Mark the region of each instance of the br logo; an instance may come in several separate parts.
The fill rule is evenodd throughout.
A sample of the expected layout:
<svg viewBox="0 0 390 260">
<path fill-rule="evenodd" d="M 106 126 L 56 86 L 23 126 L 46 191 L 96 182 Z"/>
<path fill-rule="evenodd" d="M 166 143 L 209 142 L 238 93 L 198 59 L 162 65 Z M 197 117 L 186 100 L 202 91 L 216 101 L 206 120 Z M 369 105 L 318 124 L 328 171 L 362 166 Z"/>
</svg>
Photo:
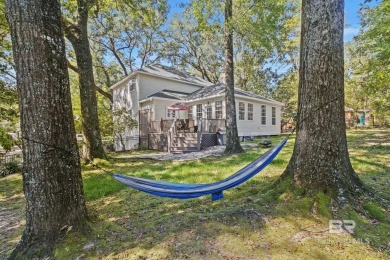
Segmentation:
<svg viewBox="0 0 390 260">
<path fill-rule="evenodd" d="M 349 233 L 352 234 L 354 233 L 354 229 L 356 225 L 355 221 L 351 220 L 329 220 L 329 233 L 338 234 L 342 233 L 344 229 L 345 230 Z"/>
</svg>

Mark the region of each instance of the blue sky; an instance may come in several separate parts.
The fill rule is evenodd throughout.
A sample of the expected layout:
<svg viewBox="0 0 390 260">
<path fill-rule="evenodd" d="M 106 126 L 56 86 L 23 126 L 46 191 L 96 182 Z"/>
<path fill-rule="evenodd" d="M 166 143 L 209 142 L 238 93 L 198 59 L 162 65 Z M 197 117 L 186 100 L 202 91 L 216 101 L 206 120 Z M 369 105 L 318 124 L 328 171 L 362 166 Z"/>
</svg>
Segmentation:
<svg viewBox="0 0 390 260">
<path fill-rule="evenodd" d="M 359 14 L 358 14 L 361 7 L 361 4 L 363 4 L 365 0 L 345 0 L 345 23 L 347 26 L 344 31 L 344 40 L 346 41 L 350 41 L 355 36 L 359 33 L 360 25 Z M 168 0 L 169 4 L 171 8 L 170 11 L 170 15 L 182 11 L 180 7 L 180 3 L 187 3 L 190 1 L 186 0 Z M 376 5 L 379 0 L 374 0 L 368 5 L 373 6 L 371 5 Z"/>
<path fill-rule="evenodd" d="M 361 4 L 364 3 L 364 0 L 345 0 L 345 23 L 347 26 L 344 30 L 344 41 L 350 41 L 355 36 L 359 33 L 360 26 L 360 22 L 358 13 L 361 7 Z"/>
</svg>

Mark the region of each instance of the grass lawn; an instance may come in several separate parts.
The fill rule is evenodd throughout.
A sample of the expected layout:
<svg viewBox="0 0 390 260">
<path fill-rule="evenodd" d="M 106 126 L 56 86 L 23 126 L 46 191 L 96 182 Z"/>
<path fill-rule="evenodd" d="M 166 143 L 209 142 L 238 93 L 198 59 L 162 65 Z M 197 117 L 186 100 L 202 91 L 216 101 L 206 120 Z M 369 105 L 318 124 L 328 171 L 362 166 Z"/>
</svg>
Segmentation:
<svg viewBox="0 0 390 260">
<path fill-rule="evenodd" d="M 334 208 L 334 203 L 325 195 L 320 193 L 310 197 L 305 197 L 301 190 L 292 188 L 288 182 L 274 187 L 273 182 L 281 175 L 287 164 L 292 153 L 294 138 L 291 138 L 277 158 L 257 176 L 238 187 L 224 192 L 226 198 L 212 203 L 210 196 L 188 200 L 181 200 L 156 197 L 128 188 L 112 179 L 112 177 L 88 166 L 84 166 L 83 173 L 85 194 L 91 221 L 92 232 L 86 236 L 70 232 L 68 238 L 55 249 L 55 259 L 76 259 L 79 255 L 83 259 L 298 259 L 390 259 L 390 226 L 389 209 L 383 209 L 376 202 L 363 200 L 361 209 L 355 210 L 349 207 Z M 114 159 L 99 162 L 100 166 L 119 173 L 154 179 L 193 183 L 207 183 L 217 181 L 227 177 L 265 152 L 267 148 L 247 147 L 245 153 L 239 155 L 216 157 L 184 162 L 144 160 Z M 354 168 L 365 184 L 385 199 L 390 200 L 390 130 L 348 131 L 348 138 L 351 160 Z M 0 259 L 8 254 L 17 241 L 22 231 L 23 221 L 23 201 L 21 175 L 13 175 L 2 179 L 0 183 L 0 217 L 11 215 L 15 219 L 9 232 L 0 231 Z M 339 234 L 330 234 L 328 230 L 328 219 L 353 220 L 357 223 L 353 235 L 346 232 Z M 88 241 L 92 248 L 87 251 L 82 248 Z M 274 137 L 273 143 L 280 141 L 284 137 Z"/>
</svg>

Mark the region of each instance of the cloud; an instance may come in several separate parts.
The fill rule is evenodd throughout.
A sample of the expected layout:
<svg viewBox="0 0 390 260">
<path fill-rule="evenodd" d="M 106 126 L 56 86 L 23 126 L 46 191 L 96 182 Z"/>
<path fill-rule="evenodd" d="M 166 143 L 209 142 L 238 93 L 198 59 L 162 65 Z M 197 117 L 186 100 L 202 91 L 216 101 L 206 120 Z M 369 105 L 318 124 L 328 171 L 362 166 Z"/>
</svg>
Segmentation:
<svg viewBox="0 0 390 260">
<path fill-rule="evenodd" d="M 345 28 L 344 31 L 344 35 L 353 36 L 357 35 L 359 32 L 360 28 Z"/>
<path fill-rule="evenodd" d="M 359 34 L 360 28 L 359 28 L 347 27 L 349 28 L 344 28 L 344 40 L 345 42 L 350 41 L 354 38 L 353 37 Z"/>
</svg>

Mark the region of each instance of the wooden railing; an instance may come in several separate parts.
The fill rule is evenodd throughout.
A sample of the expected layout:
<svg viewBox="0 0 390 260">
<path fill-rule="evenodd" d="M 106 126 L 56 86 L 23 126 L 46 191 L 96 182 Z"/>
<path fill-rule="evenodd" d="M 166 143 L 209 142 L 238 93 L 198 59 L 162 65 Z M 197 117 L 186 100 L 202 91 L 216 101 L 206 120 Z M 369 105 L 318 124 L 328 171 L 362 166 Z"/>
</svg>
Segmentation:
<svg viewBox="0 0 390 260">
<path fill-rule="evenodd" d="M 171 127 L 173 122 L 174 122 L 174 119 L 167 119 L 169 120 L 164 120 L 150 121 L 150 132 L 153 133 L 162 133 L 167 132 L 169 131 Z"/>
<path fill-rule="evenodd" d="M 204 132 L 208 132 L 213 133 L 217 132 L 217 129 L 226 128 L 226 120 L 224 119 L 202 119 L 200 120 L 201 124 L 201 131 Z"/>
</svg>

